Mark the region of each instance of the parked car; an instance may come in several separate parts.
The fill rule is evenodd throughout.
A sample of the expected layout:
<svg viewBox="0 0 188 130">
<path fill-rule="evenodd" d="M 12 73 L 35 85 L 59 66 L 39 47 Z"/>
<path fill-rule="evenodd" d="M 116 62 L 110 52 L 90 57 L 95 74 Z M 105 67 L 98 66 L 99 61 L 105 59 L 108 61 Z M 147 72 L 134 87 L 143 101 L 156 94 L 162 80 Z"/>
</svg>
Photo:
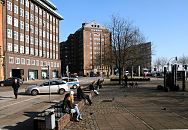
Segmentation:
<svg viewBox="0 0 188 130">
<path fill-rule="evenodd" d="M 74 88 L 74 89 L 78 87 L 79 86 L 79 82 L 78 78 L 73 78 L 63 77 L 62 80 L 67 82 L 67 84 L 71 87 L 69 88 Z"/>
<path fill-rule="evenodd" d="M 30 94 L 34 96 L 38 94 L 45 93 L 49 93 L 49 86 L 50 88 L 50 92 L 52 93 L 56 93 L 63 94 L 68 91 L 70 91 L 70 88 L 66 82 L 61 80 L 50 80 L 52 81 L 47 81 L 41 84 L 37 85 L 31 85 L 26 87 L 25 92 L 26 94 Z"/>
<path fill-rule="evenodd" d="M 0 81 L 0 85 L 3 86 L 11 86 L 14 80 L 14 79 L 18 79 L 19 83 L 22 84 L 23 84 L 23 81 L 19 78 L 15 77 L 11 77 L 2 81 Z"/>
</svg>

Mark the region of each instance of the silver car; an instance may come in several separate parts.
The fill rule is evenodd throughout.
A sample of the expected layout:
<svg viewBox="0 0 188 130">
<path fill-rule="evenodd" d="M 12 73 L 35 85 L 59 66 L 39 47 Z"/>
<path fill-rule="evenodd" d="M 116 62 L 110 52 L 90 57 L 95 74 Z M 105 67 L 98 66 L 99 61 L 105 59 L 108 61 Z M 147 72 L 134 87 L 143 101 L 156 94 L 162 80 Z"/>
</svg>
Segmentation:
<svg viewBox="0 0 188 130">
<path fill-rule="evenodd" d="M 25 92 L 26 94 L 30 94 L 34 96 L 41 93 L 49 93 L 49 86 L 50 88 L 50 93 L 56 93 L 63 94 L 65 93 L 63 92 L 70 91 L 70 87 L 68 85 L 65 81 L 57 80 L 50 80 L 52 81 L 47 81 L 39 85 L 31 85 L 26 87 Z"/>
</svg>

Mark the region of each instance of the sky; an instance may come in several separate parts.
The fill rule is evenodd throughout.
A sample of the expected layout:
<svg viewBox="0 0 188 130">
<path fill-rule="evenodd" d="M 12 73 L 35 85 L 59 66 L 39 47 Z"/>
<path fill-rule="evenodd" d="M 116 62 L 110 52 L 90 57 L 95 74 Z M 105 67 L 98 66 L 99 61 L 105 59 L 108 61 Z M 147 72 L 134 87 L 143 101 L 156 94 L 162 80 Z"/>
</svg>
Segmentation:
<svg viewBox="0 0 188 130">
<path fill-rule="evenodd" d="M 171 58 L 177 56 L 177 57 L 188 56 L 188 0 L 49 0 L 58 8 L 57 12 L 65 19 L 60 22 L 60 41 L 65 41 L 69 35 L 73 33 L 81 27 L 82 23 L 86 22 L 90 22 L 94 20 L 100 24 L 105 26 L 111 24 L 111 15 L 117 15 L 122 18 L 126 19 L 133 22 L 133 25 L 138 27 L 146 38 L 147 42 L 152 42 L 152 49 L 153 53 L 152 58 L 153 61 L 158 58 L 163 57 L 170 59 Z"/>
</svg>

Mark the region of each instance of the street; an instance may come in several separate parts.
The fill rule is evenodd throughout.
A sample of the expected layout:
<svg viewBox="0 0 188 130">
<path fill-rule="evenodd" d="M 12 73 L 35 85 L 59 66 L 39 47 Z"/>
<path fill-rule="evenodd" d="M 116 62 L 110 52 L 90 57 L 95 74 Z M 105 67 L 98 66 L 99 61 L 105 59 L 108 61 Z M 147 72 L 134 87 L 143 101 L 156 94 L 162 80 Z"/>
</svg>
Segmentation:
<svg viewBox="0 0 188 130">
<path fill-rule="evenodd" d="M 18 99 L 14 99 L 14 95 L 11 86 L 4 87 L 0 87 L 0 129 L 7 130 L 5 129 L 12 130 L 24 130 L 24 128 L 27 128 L 27 130 L 32 130 L 33 128 L 33 120 L 32 120 L 37 114 L 37 113 L 42 111 L 52 105 L 58 101 L 63 100 L 64 96 L 64 95 L 55 94 L 51 94 L 50 98 L 51 100 L 51 102 L 49 102 L 49 94 L 43 94 L 35 96 L 27 95 L 24 93 L 26 85 L 33 84 L 44 82 L 42 81 L 31 81 L 26 83 L 25 83 L 20 87 L 19 92 Z M 79 80 L 81 85 L 87 85 L 92 81 L 98 79 L 94 77 L 80 77 Z"/>
<path fill-rule="evenodd" d="M 125 89 L 116 84 L 109 84 L 109 80 L 106 80 L 108 85 L 104 85 L 104 88 L 100 90 L 100 95 L 93 98 L 93 102 L 92 106 L 86 106 L 82 112 L 84 118 L 82 122 L 78 123 L 70 122 L 66 128 L 71 130 L 73 129 L 77 130 L 78 129 L 108 129 L 108 130 L 117 128 L 138 129 L 156 129 L 179 128 L 188 128 L 188 116 L 187 112 L 188 108 L 187 101 L 188 95 L 187 91 L 185 92 L 180 91 L 176 92 L 167 92 L 156 90 L 156 86 L 163 83 L 163 80 L 159 79 L 153 79 L 148 82 L 138 82 L 138 88 L 129 88 Z M 49 94 L 43 94 L 35 96 L 28 95 L 24 94 L 24 89 L 27 84 L 24 84 L 19 91 L 18 99 L 14 99 L 14 96 L 11 87 L 5 88 L 0 88 L 1 90 L 6 89 L 0 92 L 0 130 L 33 130 L 33 118 L 40 112 L 57 102 L 63 99 L 64 95 L 55 94 L 51 94 L 51 102 L 49 102 Z M 84 78 L 79 78 L 81 84 L 85 85 L 90 83 L 92 81 L 98 78 Z M 115 123 L 109 123 L 113 121 Z M 186 82 L 186 87 L 188 84 Z M 119 120 L 118 122 L 115 120 Z"/>
</svg>

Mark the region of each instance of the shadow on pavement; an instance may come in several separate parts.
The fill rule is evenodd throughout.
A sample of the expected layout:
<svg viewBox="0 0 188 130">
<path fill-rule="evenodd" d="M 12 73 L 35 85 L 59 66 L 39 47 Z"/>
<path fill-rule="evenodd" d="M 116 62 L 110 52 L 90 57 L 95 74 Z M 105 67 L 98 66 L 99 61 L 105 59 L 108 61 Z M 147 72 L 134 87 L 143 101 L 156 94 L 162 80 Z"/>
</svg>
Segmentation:
<svg viewBox="0 0 188 130">
<path fill-rule="evenodd" d="M 16 123 L 16 125 L 14 126 L 5 126 L 1 129 L 4 130 L 33 130 L 33 121 L 34 117 L 36 117 L 38 113 L 39 112 L 25 112 L 24 115 L 30 118 L 26 120 L 25 121 Z"/>
</svg>

